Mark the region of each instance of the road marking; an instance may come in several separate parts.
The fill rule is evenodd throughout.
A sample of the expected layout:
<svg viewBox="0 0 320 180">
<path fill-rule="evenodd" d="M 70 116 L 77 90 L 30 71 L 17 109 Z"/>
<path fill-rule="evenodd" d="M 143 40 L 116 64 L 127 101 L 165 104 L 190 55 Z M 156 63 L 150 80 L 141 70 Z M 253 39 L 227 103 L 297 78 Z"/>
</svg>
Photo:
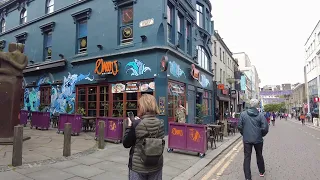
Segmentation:
<svg viewBox="0 0 320 180">
<path fill-rule="evenodd" d="M 226 154 L 227 155 L 223 157 L 218 163 L 213 166 L 210 170 L 201 180 L 208 180 L 215 172 L 230 155 L 242 144 L 242 141 L 240 141 L 237 145 Z"/>
<path fill-rule="evenodd" d="M 230 158 L 224 165 L 217 174 L 217 176 L 221 176 L 223 173 L 227 168 L 233 160 L 235 157 L 243 147 L 243 146 L 242 144 L 239 148 Z"/>
</svg>

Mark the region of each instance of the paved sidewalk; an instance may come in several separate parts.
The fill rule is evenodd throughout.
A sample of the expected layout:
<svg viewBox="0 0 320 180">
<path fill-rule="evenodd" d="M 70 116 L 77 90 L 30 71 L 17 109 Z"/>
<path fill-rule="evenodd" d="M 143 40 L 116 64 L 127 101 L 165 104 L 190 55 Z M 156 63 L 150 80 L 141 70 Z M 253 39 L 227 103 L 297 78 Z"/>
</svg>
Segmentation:
<svg viewBox="0 0 320 180">
<path fill-rule="evenodd" d="M 320 126 L 314 126 L 312 122 L 307 122 L 306 120 L 305 125 L 307 126 L 314 129 L 320 130 Z M 296 119 L 289 119 L 288 117 L 288 120 L 294 123 L 301 124 L 302 124 L 301 121 L 300 121 Z"/>
<path fill-rule="evenodd" d="M 23 163 L 35 163 L 43 161 L 62 157 L 63 147 L 63 138 L 64 138 L 63 134 L 57 134 L 56 129 L 42 130 L 30 129 L 30 127 L 24 127 L 24 135 L 32 137 L 30 140 L 24 141 L 23 146 Z M 71 140 L 72 144 L 71 145 L 72 149 L 71 153 L 76 154 L 87 150 L 95 146 L 96 142 L 94 140 L 94 132 L 88 133 L 82 133 L 78 136 L 72 136 Z M 0 145 L 0 170 L 7 166 L 11 164 L 12 157 L 12 153 L 13 145 Z"/>
<path fill-rule="evenodd" d="M 107 179 L 118 180 L 128 180 L 128 170 L 127 166 L 129 154 L 129 149 L 123 148 L 122 144 L 107 143 L 105 149 L 97 151 L 91 154 L 77 158 L 72 158 L 61 162 L 46 164 L 37 164 L 29 168 L 19 168 L 4 172 L 0 172 L 1 179 L 20 180 L 62 180 L 66 179 L 73 180 L 81 180 L 85 179 L 96 180 L 103 180 Z M 240 137 L 238 133 L 234 136 L 225 137 L 223 142 L 217 142 L 217 149 L 212 150 L 208 150 L 205 157 L 201 159 L 196 153 L 178 152 L 174 151 L 173 153 L 164 152 L 164 157 L 163 180 L 168 180 L 178 176 L 193 176 L 200 171 L 202 167 L 206 166 L 210 162 L 232 143 Z"/>
</svg>

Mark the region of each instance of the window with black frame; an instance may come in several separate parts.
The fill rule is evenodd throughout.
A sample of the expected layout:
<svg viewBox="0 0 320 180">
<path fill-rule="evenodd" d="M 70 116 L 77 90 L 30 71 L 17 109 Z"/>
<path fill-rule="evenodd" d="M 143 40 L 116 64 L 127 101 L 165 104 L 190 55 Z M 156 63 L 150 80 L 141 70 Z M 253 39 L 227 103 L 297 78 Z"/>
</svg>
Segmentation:
<svg viewBox="0 0 320 180">
<path fill-rule="evenodd" d="M 51 60 L 52 56 L 52 33 L 51 31 L 46 33 L 45 32 L 44 41 L 45 39 L 44 47 L 45 45 L 44 50 L 45 60 Z"/>
<path fill-rule="evenodd" d="M 173 30 L 174 18 L 173 14 L 174 16 L 174 8 L 172 7 L 174 7 L 168 0 L 167 9 L 167 26 L 168 40 L 170 43 L 174 43 L 174 35 Z"/>
<path fill-rule="evenodd" d="M 192 34 L 191 29 L 191 23 L 188 21 L 187 20 L 186 33 L 187 48 L 187 53 L 188 55 L 192 55 L 191 51 L 192 52 L 191 48 L 192 50 L 191 32 Z"/>
<path fill-rule="evenodd" d="M 20 13 L 20 24 L 23 24 L 27 22 L 27 10 L 26 9 L 22 9 Z"/>
<path fill-rule="evenodd" d="M 203 6 L 199 4 L 196 4 L 196 9 L 197 13 L 196 11 L 197 19 L 197 25 L 202 28 L 204 28 L 204 19 L 203 10 Z"/>
<path fill-rule="evenodd" d="M 4 18 L 2 18 L 1 23 L 1 33 L 4 33 L 5 31 L 6 26 L 6 22 Z"/>
<path fill-rule="evenodd" d="M 82 21 L 78 21 L 77 25 L 78 29 L 77 40 L 78 53 L 86 53 L 87 51 L 87 33 L 88 35 L 87 28 L 87 20 L 80 20 Z"/>
<path fill-rule="evenodd" d="M 131 44 L 133 41 L 133 14 L 133 6 L 127 6 L 129 7 L 125 7 L 121 8 L 120 13 L 120 44 L 124 45 L 127 44 Z"/>
</svg>

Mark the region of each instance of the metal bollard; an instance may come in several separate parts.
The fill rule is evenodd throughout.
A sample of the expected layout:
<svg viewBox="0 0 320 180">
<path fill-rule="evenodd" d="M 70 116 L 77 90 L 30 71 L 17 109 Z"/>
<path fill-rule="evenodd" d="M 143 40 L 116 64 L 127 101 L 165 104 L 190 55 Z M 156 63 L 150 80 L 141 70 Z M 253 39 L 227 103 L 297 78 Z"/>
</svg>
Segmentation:
<svg viewBox="0 0 320 180">
<path fill-rule="evenodd" d="M 99 121 L 99 127 L 98 142 L 98 148 L 100 149 L 104 149 L 105 145 L 105 141 L 104 137 L 105 131 L 105 122 L 103 121 Z"/>
<path fill-rule="evenodd" d="M 67 157 L 71 155 L 71 128 L 72 130 L 71 126 L 71 123 L 65 123 L 64 130 L 64 139 L 63 154 L 64 157 Z"/>
<path fill-rule="evenodd" d="M 21 166 L 22 164 L 22 157 L 23 139 L 23 127 L 19 125 L 14 127 L 13 147 L 12 160 L 12 166 Z"/>
</svg>

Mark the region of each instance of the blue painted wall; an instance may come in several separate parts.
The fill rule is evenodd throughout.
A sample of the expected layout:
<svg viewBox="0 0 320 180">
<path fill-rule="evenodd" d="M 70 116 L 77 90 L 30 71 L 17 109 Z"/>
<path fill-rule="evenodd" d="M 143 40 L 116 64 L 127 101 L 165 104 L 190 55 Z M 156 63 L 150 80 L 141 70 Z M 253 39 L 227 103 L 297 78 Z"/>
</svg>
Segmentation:
<svg viewBox="0 0 320 180">
<path fill-rule="evenodd" d="M 124 81 L 155 78 L 157 88 L 161 91 L 156 93 L 158 97 L 163 96 L 167 96 L 166 85 L 169 79 L 180 81 L 196 87 L 207 89 L 212 91 L 213 88 L 211 68 L 211 49 L 212 44 L 210 39 L 213 28 L 206 25 L 203 30 L 195 24 L 196 13 L 195 8 L 197 2 L 204 6 L 205 9 L 211 10 L 211 6 L 208 0 L 180 0 L 176 1 L 170 0 L 133 0 L 134 16 L 133 28 L 134 36 L 132 44 L 124 46 L 119 46 L 119 8 L 110 0 L 85 0 L 79 1 L 71 0 L 55 1 L 54 8 L 54 12 L 50 14 L 45 14 L 45 0 L 28 0 L 31 2 L 23 6 L 28 10 L 27 23 L 19 26 L 19 21 L 20 11 L 17 7 L 17 0 L 0 7 L 0 14 L 6 9 L 7 14 L 3 17 L 6 21 L 6 31 L 0 34 L 0 40 L 4 40 L 8 43 L 17 41 L 14 36 L 23 32 L 29 33 L 26 42 L 25 53 L 29 59 L 40 65 L 44 60 L 43 46 L 44 42 L 44 38 L 39 27 L 50 22 L 55 22 L 52 37 L 52 61 L 60 60 L 59 54 L 63 54 L 67 62 L 66 67 L 41 71 L 37 71 L 25 74 L 25 84 L 35 81 L 39 85 L 42 83 L 52 84 L 55 80 L 64 80 L 62 85 L 52 85 L 51 112 L 63 112 L 68 105 L 74 108 L 75 96 L 75 85 L 79 84 L 96 83 L 97 75 L 94 74 L 95 61 L 100 58 L 107 60 L 117 60 L 121 63 L 120 68 L 120 72 L 116 77 L 108 78 L 108 82 Z M 192 24 L 191 38 L 192 46 L 191 54 L 187 55 L 186 48 L 182 49 L 177 49 L 174 44 L 168 43 L 167 38 L 167 2 L 169 1 L 174 4 L 175 10 L 179 10 Z M 88 21 L 88 40 L 87 53 L 78 55 L 75 51 L 76 47 L 76 25 L 71 15 L 88 8 L 92 9 Z M 26 108 L 33 110 L 37 110 L 39 105 L 39 87 L 26 88 L 25 97 L 25 102 Z M 205 70 L 197 65 L 196 48 L 199 44 L 204 47 L 209 58 L 209 71 Z M 201 82 L 190 80 L 190 70 L 191 64 L 196 64 L 196 67 L 200 70 L 203 77 Z M 163 55 L 168 55 L 171 67 L 167 72 L 160 72 L 160 61 Z M 146 27 L 139 27 L 139 23 L 144 20 L 154 18 L 154 24 Z M 144 65 L 143 71 L 140 71 L 137 64 Z M 142 42 L 141 37 L 143 34 L 147 37 L 146 41 Z M 103 46 L 102 50 L 97 48 L 98 43 Z M 176 35 L 176 23 L 172 29 Z M 174 43 L 179 42 L 176 36 Z M 180 66 L 181 71 L 176 68 Z M 129 63 L 130 66 L 125 67 Z"/>
</svg>

